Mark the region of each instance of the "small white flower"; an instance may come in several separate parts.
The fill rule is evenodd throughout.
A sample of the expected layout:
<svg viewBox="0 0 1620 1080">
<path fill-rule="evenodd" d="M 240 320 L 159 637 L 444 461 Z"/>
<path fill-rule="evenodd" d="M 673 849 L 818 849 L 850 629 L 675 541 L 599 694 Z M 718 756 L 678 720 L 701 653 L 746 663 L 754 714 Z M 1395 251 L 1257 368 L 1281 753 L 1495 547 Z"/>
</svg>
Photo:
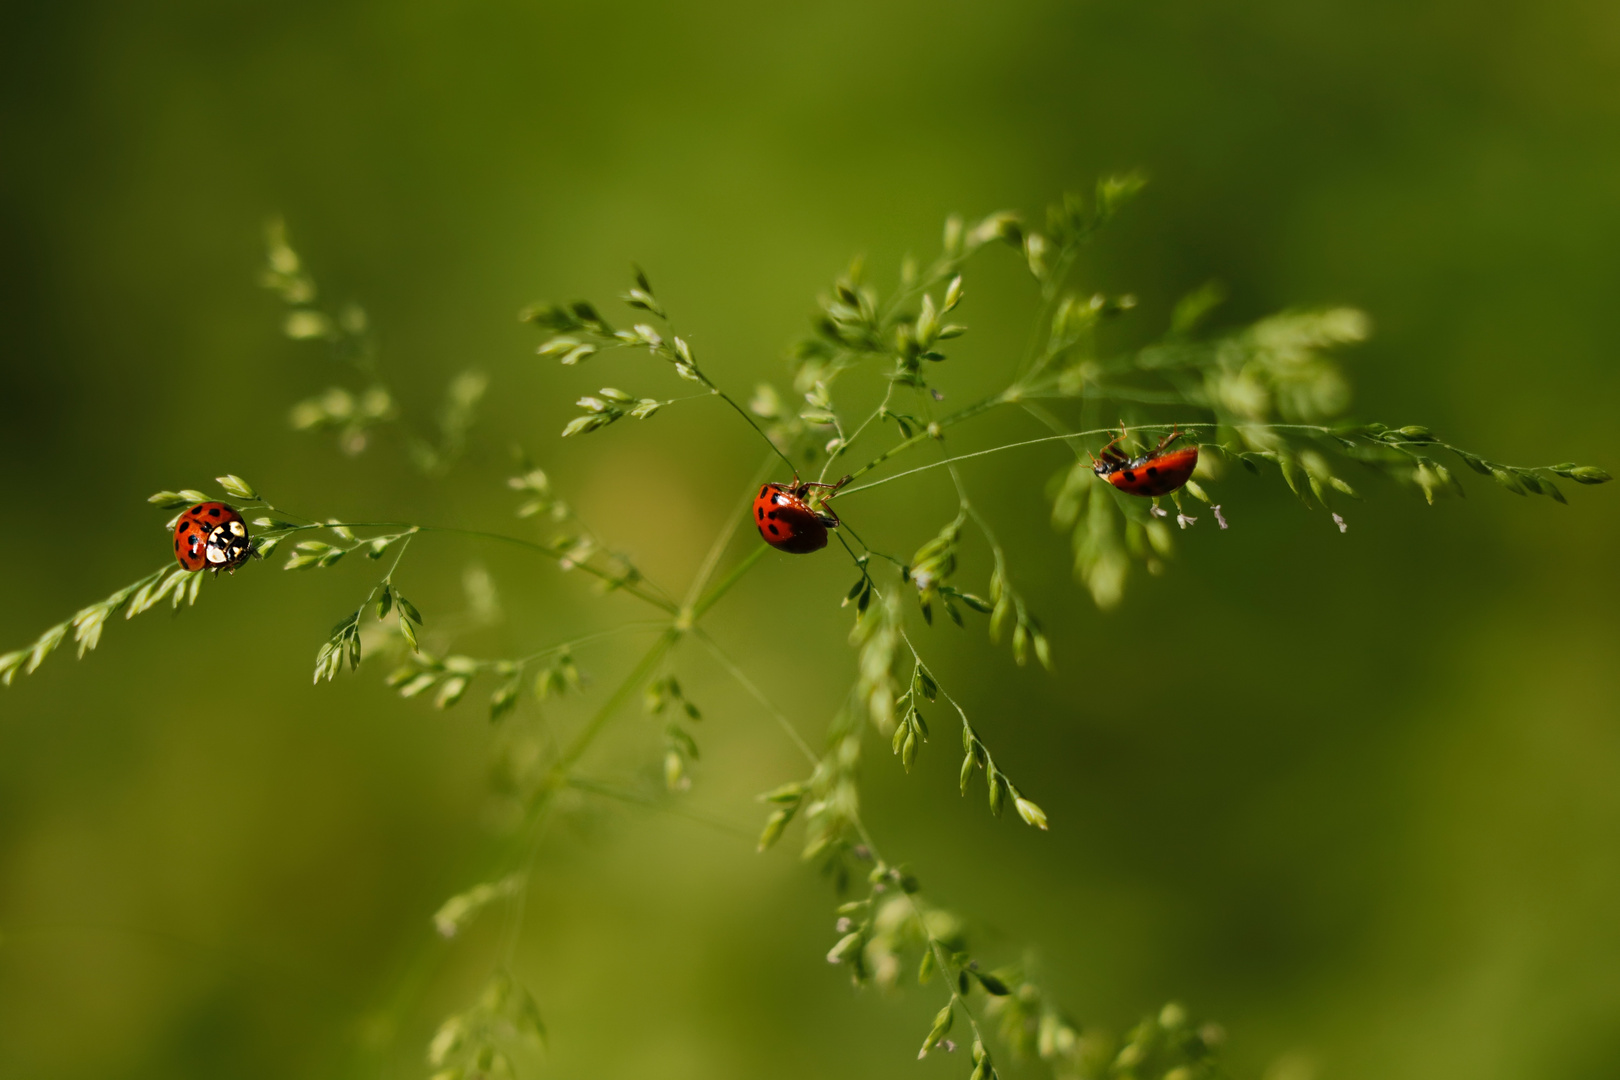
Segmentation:
<svg viewBox="0 0 1620 1080">
<path fill-rule="evenodd" d="M 1183 529 L 1187 528 L 1192 524 L 1196 522 L 1197 518 L 1183 513 L 1178 513 L 1176 518 L 1178 526 Z"/>
<path fill-rule="evenodd" d="M 1228 528 L 1228 523 L 1223 515 L 1221 506 L 1217 504 L 1212 504 L 1211 509 L 1218 523 L 1220 529 L 1224 530 Z"/>
<path fill-rule="evenodd" d="M 934 575 L 931 571 L 925 570 L 913 572 L 913 580 L 919 590 L 925 592 L 929 590 L 935 581 Z"/>
<path fill-rule="evenodd" d="M 952 1053 L 956 1050 L 956 1045 L 953 1040 L 947 1039 L 942 1039 L 938 1045 L 948 1053 Z"/>
<path fill-rule="evenodd" d="M 1347 532 L 1348 526 L 1344 519 L 1337 513 L 1333 513 L 1332 517 L 1341 534 Z"/>
<path fill-rule="evenodd" d="M 1153 517 L 1160 518 L 1165 518 L 1169 516 L 1167 511 L 1158 505 L 1154 505 L 1150 507 L 1150 513 Z"/>
<path fill-rule="evenodd" d="M 848 917 L 840 917 L 835 925 L 835 932 L 842 934 L 847 933 L 853 928 L 853 921 Z"/>
</svg>

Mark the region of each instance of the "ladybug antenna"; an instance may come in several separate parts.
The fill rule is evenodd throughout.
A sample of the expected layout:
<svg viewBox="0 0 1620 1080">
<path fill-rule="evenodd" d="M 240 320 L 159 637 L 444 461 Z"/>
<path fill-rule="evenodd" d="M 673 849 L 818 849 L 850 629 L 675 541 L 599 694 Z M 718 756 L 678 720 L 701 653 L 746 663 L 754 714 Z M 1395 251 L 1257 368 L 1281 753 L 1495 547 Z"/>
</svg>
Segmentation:
<svg viewBox="0 0 1620 1080">
<path fill-rule="evenodd" d="M 822 498 L 830 499 L 844 486 L 853 480 L 853 474 L 847 474 L 832 484 L 820 482 L 806 482 L 796 485 L 805 492 L 812 487 L 827 489 L 827 494 Z"/>
</svg>

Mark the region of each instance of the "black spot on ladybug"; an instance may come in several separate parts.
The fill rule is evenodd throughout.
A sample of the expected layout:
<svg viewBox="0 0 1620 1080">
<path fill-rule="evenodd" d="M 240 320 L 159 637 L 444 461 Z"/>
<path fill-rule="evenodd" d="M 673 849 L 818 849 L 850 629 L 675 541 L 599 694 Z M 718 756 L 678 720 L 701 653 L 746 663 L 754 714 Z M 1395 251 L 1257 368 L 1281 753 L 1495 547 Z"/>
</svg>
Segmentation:
<svg viewBox="0 0 1620 1080">
<path fill-rule="evenodd" d="M 1158 474 L 1158 469 L 1150 465 L 1147 470 L 1148 477 L 1156 477 Z"/>
<path fill-rule="evenodd" d="M 778 517 L 778 511 L 773 509 L 765 516 L 771 520 L 776 520 Z"/>
<path fill-rule="evenodd" d="M 769 485 L 765 485 L 760 490 L 760 497 L 766 496 L 769 490 Z"/>
<path fill-rule="evenodd" d="M 765 515 L 763 509 L 759 507 L 756 507 L 756 515 L 758 519 L 763 519 Z"/>
<path fill-rule="evenodd" d="M 217 518 L 221 516 L 221 511 L 219 507 L 213 507 L 209 509 L 208 513 L 210 517 Z"/>
<path fill-rule="evenodd" d="M 767 526 L 770 532 L 773 536 L 780 535 L 780 531 L 777 525 L 771 524 Z"/>
<path fill-rule="evenodd" d="M 1136 478 L 1134 472 L 1127 470 L 1123 472 L 1124 479 L 1128 482 L 1135 482 Z"/>
</svg>

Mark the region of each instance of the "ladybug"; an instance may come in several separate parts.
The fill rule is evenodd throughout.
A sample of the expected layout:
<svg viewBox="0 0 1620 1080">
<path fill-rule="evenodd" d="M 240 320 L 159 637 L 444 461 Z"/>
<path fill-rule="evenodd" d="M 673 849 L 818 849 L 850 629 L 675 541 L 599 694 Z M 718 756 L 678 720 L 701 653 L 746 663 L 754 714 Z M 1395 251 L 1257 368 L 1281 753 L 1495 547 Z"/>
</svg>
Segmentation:
<svg viewBox="0 0 1620 1080">
<path fill-rule="evenodd" d="M 1191 478 L 1198 460 L 1198 447 L 1194 445 L 1167 452 L 1166 447 L 1182 435 L 1176 430 L 1161 440 L 1157 448 L 1133 459 L 1112 448 L 1124 438 L 1124 431 L 1104 448 L 1100 455 L 1092 457 L 1094 472 L 1120 490 L 1135 495 L 1147 497 L 1163 496 L 1180 488 Z"/>
<path fill-rule="evenodd" d="M 835 484 L 795 481 L 790 486 L 772 482 L 761 487 L 753 503 L 755 523 L 763 540 L 778 550 L 794 554 L 806 554 L 826 547 L 829 527 L 836 527 L 841 523 L 835 513 L 823 503 L 853 478 L 846 476 Z M 813 509 L 807 499 L 811 488 L 823 488 L 829 491 L 819 509 Z"/>
<path fill-rule="evenodd" d="M 243 518 L 235 509 L 223 503 L 207 502 L 191 506 L 178 517 L 174 534 L 176 559 L 184 570 L 193 571 L 206 569 L 234 571 L 250 557 L 256 555 Z"/>
</svg>

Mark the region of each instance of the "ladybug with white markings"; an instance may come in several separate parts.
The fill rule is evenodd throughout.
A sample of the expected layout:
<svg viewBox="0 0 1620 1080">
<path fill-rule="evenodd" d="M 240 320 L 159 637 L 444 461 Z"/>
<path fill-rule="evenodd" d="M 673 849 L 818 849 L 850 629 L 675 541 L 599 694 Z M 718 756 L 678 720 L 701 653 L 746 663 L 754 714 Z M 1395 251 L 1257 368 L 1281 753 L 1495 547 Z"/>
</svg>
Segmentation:
<svg viewBox="0 0 1620 1080">
<path fill-rule="evenodd" d="M 243 517 L 229 505 L 218 502 L 206 502 L 191 506 L 177 518 L 174 534 L 175 555 L 180 566 L 187 571 L 211 570 L 232 572 L 256 554 Z"/>
<path fill-rule="evenodd" d="M 762 486 L 752 505 L 756 525 L 763 540 L 777 550 L 794 554 L 807 554 L 824 548 L 828 541 L 828 529 L 838 527 L 842 522 L 826 503 L 853 477 L 846 476 L 834 484 L 794 481 L 790 486 L 773 482 Z M 813 500 L 810 496 L 813 488 L 826 489 L 826 493 Z"/>
</svg>

